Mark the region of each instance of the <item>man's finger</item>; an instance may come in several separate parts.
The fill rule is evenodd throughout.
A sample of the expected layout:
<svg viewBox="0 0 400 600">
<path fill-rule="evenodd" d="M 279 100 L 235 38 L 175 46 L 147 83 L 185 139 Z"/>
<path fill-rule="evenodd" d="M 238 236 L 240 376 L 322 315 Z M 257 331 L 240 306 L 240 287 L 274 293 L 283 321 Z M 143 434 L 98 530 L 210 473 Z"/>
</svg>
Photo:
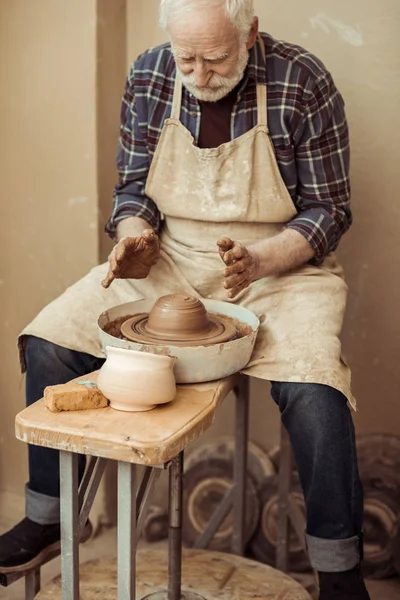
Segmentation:
<svg viewBox="0 0 400 600">
<path fill-rule="evenodd" d="M 240 273 L 232 276 L 228 278 L 227 279 L 224 283 L 225 290 L 226 289 L 232 289 L 236 287 L 241 285 L 247 278 L 244 273 Z"/>
<path fill-rule="evenodd" d="M 217 243 L 219 255 L 221 259 L 225 262 L 224 259 L 225 253 L 233 247 L 234 243 L 230 238 L 225 237 L 225 238 L 220 239 Z"/>
<path fill-rule="evenodd" d="M 106 289 L 108 289 L 115 278 L 115 276 L 110 266 L 108 273 L 106 277 L 102 282 L 102 286 Z"/>
<path fill-rule="evenodd" d="M 229 250 L 233 247 L 234 243 L 230 238 L 226 237 L 224 237 L 217 242 L 219 249 L 225 252 Z"/>
<path fill-rule="evenodd" d="M 115 246 L 114 251 L 114 255 L 111 262 L 110 263 L 113 267 L 114 271 L 117 267 L 118 262 L 119 262 L 123 260 L 126 253 L 126 245 L 120 242 Z M 112 262 L 113 260 L 114 258 L 114 262 Z"/>
<path fill-rule="evenodd" d="M 150 229 L 147 229 L 143 231 L 142 237 L 148 240 L 156 240 L 158 236 L 156 234 L 154 230 Z"/>
<path fill-rule="evenodd" d="M 244 260 L 239 260 L 228 266 L 224 269 L 223 273 L 224 277 L 229 277 L 236 274 L 242 273 L 246 270 L 247 266 Z"/>
<path fill-rule="evenodd" d="M 227 266 L 223 272 L 224 277 L 228 277 L 235 274 L 242 273 L 246 270 L 250 268 L 253 262 L 251 256 L 246 256 L 239 260 L 235 261 L 231 264 Z"/>
<path fill-rule="evenodd" d="M 102 286 L 107 290 L 116 277 L 116 273 L 118 268 L 118 260 L 116 255 L 117 249 L 116 245 L 111 252 L 108 258 L 109 264 L 109 269 L 106 278 L 102 282 Z"/>
<path fill-rule="evenodd" d="M 229 291 L 228 296 L 231 299 L 235 298 L 238 294 L 249 287 L 250 283 L 248 280 L 245 280 L 242 284 L 236 287 Z"/>
<path fill-rule="evenodd" d="M 232 248 L 232 249 L 225 253 L 223 260 L 228 265 L 239 259 L 243 258 L 247 253 L 246 248 L 238 244 Z"/>
</svg>

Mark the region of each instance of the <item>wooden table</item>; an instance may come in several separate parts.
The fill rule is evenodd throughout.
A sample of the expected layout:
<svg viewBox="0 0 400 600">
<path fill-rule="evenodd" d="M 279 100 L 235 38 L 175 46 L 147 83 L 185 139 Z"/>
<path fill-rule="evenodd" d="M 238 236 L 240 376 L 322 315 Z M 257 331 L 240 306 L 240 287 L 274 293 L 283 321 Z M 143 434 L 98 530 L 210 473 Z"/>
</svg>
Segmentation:
<svg viewBox="0 0 400 600">
<path fill-rule="evenodd" d="M 26 443 L 60 450 L 61 540 L 62 580 L 62 600 L 79 600 L 79 537 L 85 525 L 108 459 L 118 461 L 118 600 L 135 600 L 135 561 L 136 543 L 140 536 L 151 491 L 161 469 L 169 468 L 169 521 L 168 600 L 181 600 L 182 521 L 182 482 L 184 449 L 210 427 L 214 420 L 217 408 L 232 390 L 236 396 L 236 442 L 234 491 L 228 494 L 210 523 L 210 531 L 216 531 L 230 507 L 234 509 L 234 532 L 232 550 L 235 554 L 244 555 L 244 526 L 249 392 L 247 376 L 234 376 L 223 380 L 202 384 L 178 386 L 176 400 L 146 413 L 128 413 L 116 411 L 110 408 L 77 412 L 53 413 L 46 409 L 42 400 L 25 409 L 16 417 L 16 437 Z M 78 485 L 78 454 L 84 454 L 91 457 L 82 482 Z M 141 483 L 137 485 L 136 464 L 146 467 Z M 95 373 L 80 379 L 97 379 Z"/>
</svg>

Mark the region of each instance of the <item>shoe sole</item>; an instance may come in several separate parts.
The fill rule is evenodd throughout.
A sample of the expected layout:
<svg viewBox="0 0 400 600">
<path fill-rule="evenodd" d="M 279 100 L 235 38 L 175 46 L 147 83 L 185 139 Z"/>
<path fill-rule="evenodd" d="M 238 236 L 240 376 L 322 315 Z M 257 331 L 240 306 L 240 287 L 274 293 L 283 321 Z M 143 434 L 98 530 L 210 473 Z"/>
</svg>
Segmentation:
<svg viewBox="0 0 400 600">
<path fill-rule="evenodd" d="M 21 565 L 10 567 L 0 567 L 0 574 L 21 573 L 26 572 L 43 565 L 60 554 L 61 548 L 61 542 L 58 541 L 44 548 L 38 555 L 28 562 Z M 89 522 L 85 527 L 80 540 L 80 543 L 84 543 L 89 540 L 93 532 L 92 524 Z"/>
</svg>

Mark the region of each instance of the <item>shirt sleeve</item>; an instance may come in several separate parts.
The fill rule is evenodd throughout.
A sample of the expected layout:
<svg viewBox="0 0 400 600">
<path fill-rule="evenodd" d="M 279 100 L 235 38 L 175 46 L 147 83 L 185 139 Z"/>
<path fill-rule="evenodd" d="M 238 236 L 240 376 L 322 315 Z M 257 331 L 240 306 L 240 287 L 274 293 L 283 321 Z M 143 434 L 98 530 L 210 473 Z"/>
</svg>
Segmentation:
<svg viewBox="0 0 400 600">
<path fill-rule="evenodd" d="M 349 228 L 352 222 L 350 199 L 349 167 L 350 161 L 349 135 L 343 100 L 335 86 L 331 76 L 327 73 L 318 79 L 309 95 L 302 120 L 295 137 L 295 146 L 298 183 L 296 198 L 298 214 L 287 226 L 298 231 L 308 240 L 315 252 L 314 264 L 321 264 L 326 256 L 336 249 L 342 236 Z"/>
<path fill-rule="evenodd" d="M 147 127 L 140 127 L 136 107 L 134 91 L 135 65 L 127 78 L 122 102 L 120 132 L 117 154 L 118 182 L 114 189 L 113 196 L 113 203 L 111 216 L 106 225 L 105 229 L 110 237 L 115 238 L 118 223 L 128 217 L 140 217 L 149 223 L 158 232 L 160 228 L 160 213 L 155 203 L 145 193 L 145 187 L 150 164 L 146 135 Z"/>
</svg>

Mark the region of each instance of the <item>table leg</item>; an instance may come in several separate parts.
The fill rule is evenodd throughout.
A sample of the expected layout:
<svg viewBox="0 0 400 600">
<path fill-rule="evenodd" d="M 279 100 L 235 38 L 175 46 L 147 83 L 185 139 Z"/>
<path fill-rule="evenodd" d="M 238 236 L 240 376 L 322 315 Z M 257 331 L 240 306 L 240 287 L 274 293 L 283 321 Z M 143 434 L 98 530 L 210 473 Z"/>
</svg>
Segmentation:
<svg viewBox="0 0 400 600">
<path fill-rule="evenodd" d="M 168 588 L 168 600 L 181 600 L 181 584 L 182 562 L 182 510 L 183 488 L 183 451 L 171 461 L 169 473 L 169 565 Z"/>
<path fill-rule="evenodd" d="M 74 453 L 64 451 L 60 451 L 60 508 L 61 530 L 61 558 L 62 580 L 62 600 L 79 600 L 79 510 L 78 487 L 78 455 Z"/>
<path fill-rule="evenodd" d="M 118 465 L 118 600 L 135 600 L 136 596 L 136 489 L 137 485 L 136 476 L 136 465 L 124 462 L 119 462 Z"/>
<path fill-rule="evenodd" d="M 168 590 L 156 592 L 146 596 L 141 600 L 204 600 L 206 599 L 195 592 L 189 591 L 182 592 L 182 510 L 183 488 L 183 451 L 171 461 L 169 468 L 169 540 L 168 563 Z"/>
<path fill-rule="evenodd" d="M 28 572 L 25 577 L 25 600 L 34 600 L 36 596 L 40 590 L 41 580 L 40 571 L 40 567 Z"/>
<path fill-rule="evenodd" d="M 246 511 L 246 491 L 247 469 L 248 435 L 249 411 L 249 378 L 242 375 L 238 385 L 235 389 L 236 399 L 235 447 L 234 462 L 234 477 L 235 495 L 233 509 L 233 522 L 232 553 L 242 556 L 244 555 L 245 547 Z"/>
</svg>

